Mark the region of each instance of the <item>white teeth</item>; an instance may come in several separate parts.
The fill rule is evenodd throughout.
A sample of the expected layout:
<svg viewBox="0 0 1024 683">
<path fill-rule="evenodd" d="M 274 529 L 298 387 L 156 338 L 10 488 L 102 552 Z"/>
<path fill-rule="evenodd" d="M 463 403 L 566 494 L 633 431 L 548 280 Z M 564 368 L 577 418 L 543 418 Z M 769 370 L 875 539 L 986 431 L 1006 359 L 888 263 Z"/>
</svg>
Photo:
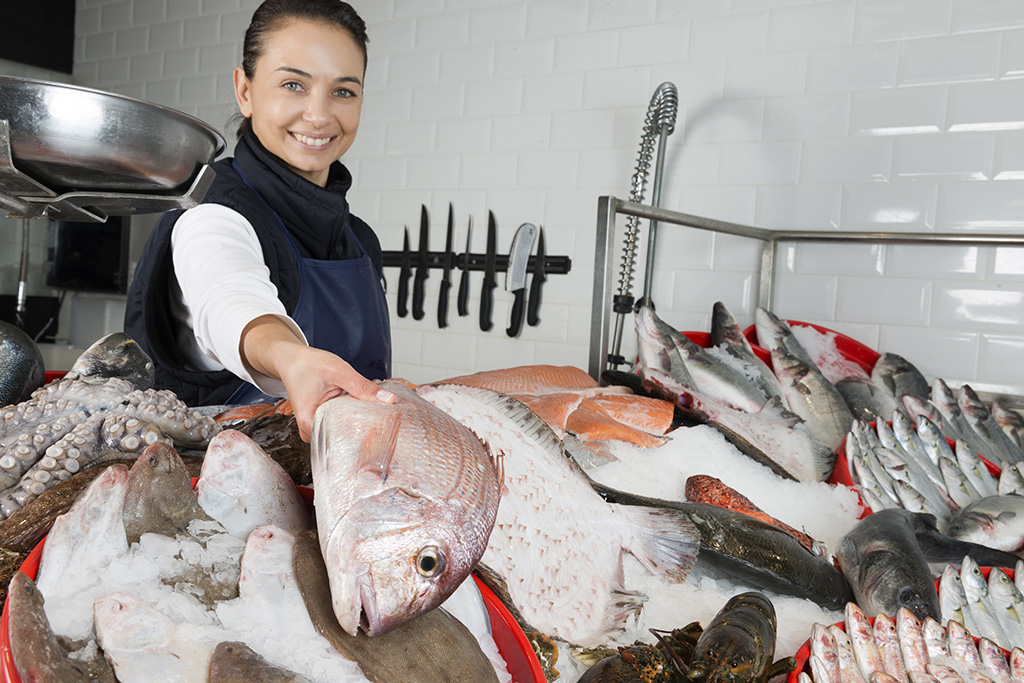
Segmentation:
<svg viewBox="0 0 1024 683">
<path fill-rule="evenodd" d="M 320 147 L 326 145 L 333 139 L 332 137 L 324 138 L 313 138 L 297 133 L 291 133 L 296 139 L 304 144 L 310 145 L 316 147 Z"/>
</svg>

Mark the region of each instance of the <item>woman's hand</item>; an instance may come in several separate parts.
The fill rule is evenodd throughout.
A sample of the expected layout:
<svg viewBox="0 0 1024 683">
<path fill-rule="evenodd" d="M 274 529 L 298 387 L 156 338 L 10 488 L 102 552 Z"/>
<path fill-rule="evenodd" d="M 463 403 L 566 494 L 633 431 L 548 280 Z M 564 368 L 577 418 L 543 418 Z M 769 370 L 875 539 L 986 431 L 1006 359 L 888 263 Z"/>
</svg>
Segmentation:
<svg viewBox="0 0 1024 683">
<path fill-rule="evenodd" d="M 359 399 L 392 402 L 395 396 L 374 382 L 362 376 L 345 361 L 333 353 L 307 346 L 279 317 L 268 315 L 253 320 L 243 331 L 240 348 L 243 361 L 255 371 L 282 380 L 292 405 L 301 438 L 306 442 L 310 441 L 313 418 L 318 405 L 345 392 Z"/>
</svg>

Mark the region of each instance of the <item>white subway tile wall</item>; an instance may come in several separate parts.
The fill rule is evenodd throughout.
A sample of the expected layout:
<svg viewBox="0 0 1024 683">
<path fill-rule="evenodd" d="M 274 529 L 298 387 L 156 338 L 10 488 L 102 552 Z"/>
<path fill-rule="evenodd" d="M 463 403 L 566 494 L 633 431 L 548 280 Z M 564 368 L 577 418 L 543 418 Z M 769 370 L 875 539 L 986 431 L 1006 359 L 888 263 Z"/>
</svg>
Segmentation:
<svg viewBox="0 0 1024 683">
<path fill-rule="evenodd" d="M 647 107 L 655 88 L 665 80 L 677 85 L 680 105 L 675 131 L 667 140 L 662 207 L 774 229 L 1024 234 L 1024 5 L 1017 0 L 491 0 L 353 0 L 368 24 L 370 39 L 362 131 L 344 160 L 354 172 L 353 210 L 374 225 L 386 250 L 400 250 L 405 225 L 415 245 L 421 203 L 431 210 L 431 250 L 442 250 L 448 202 L 455 206 L 456 244 L 461 251 L 472 216 L 472 251 L 483 252 L 488 209 L 497 216 L 499 249 L 506 251 L 516 226 L 527 221 L 544 226 L 548 252 L 572 258 L 572 272 L 548 277 L 538 327 L 525 327 L 519 340 L 504 336 L 512 296 L 498 287 L 492 332 L 480 332 L 477 322 L 481 274 L 472 273 L 471 315 L 438 330 L 433 312 L 440 277 L 427 280 L 428 317 L 419 322 L 394 314 L 396 270 L 390 271 L 395 374 L 417 381 L 524 363 L 588 364 L 597 199 L 603 194 L 628 198 Z M 780 316 L 826 325 L 883 351 L 901 353 L 931 377 L 1024 395 L 1024 247 L 792 243 L 779 247 L 773 308 Z M 240 60 L 242 34 L 259 0 L 79 0 L 74 82 L 141 98 L 197 115 L 234 138 L 228 122 L 235 109 L 229 73 Z M 721 299 L 745 326 L 754 317 L 760 245 L 751 240 L 662 225 L 651 290 L 661 316 L 682 329 L 707 329 L 711 305 Z M 9 230 L 0 259 L 0 285 L 9 290 L 17 232 Z M 643 228 L 634 291 L 642 287 L 647 228 Z M 628 332 L 623 350 L 628 358 L 635 348 Z M 5 73 L 18 73 L 18 65 L 0 62 Z M 621 253 L 622 218 L 614 251 Z"/>
</svg>

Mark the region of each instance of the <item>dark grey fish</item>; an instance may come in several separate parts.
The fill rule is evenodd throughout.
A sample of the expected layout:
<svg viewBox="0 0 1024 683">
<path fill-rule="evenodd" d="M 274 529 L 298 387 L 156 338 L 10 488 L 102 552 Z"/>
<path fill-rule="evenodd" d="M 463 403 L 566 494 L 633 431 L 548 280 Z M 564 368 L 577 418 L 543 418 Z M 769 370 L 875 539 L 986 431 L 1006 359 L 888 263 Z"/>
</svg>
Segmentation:
<svg viewBox="0 0 1024 683">
<path fill-rule="evenodd" d="M 1022 461 L 1021 452 L 1004 432 L 984 403 L 969 385 L 963 384 L 957 392 L 956 400 L 967 422 L 975 432 L 989 447 L 998 460 L 992 461 L 996 464 L 1002 462 L 1013 463 Z"/>
<path fill-rule="evenodd" d="M 431 683 L 442 680 L 486 682 L 498 680 L 493 666 L 481 650 L 475 637 L 464 625 L 441 608 L 430 610 L 400 624 L 378 636 L 369 637 L 361 632 L 353 637 L 343 630 L 333 612 L 329 580 L 316 532 L 311 530 L 299 533 L 296 537 L 293 565 L 295 577 L 313 624 L 340 654 L 356 662 L 367 678 L 380 683 Z"/>
<path fill-rule="evenodd" d="M 839 392 L 853 416 L 857 419 L 869 422 L 883 420 L 887 420 L 899 407 L 897 400 L 888 392 L 881 389 L 871 380 L 863 377 L 847 377 L 835 383 L 835 387 Z"/>
<path fill-rule="evenodd" d="M 809 550 L 790 534 L 776 527 L 739 512 L 705 503 L 662 500 L 620 491 L 591 480 L 592 487 L 608 502 L 625 505 L 637 505 L 682 511 L 692 522 L 700 534 L 700 548 L 697 558 L 697 567 L 703 567 L 712 575 L 718 575 L 761 590 L 808 599 L 828 609 L 841 609 L 854 598 L 849 582 L 830 562 Z"/>
<path fill-rule="evenodd" d="M 242 642 L 234 641 L 226 641 L 218 644 L 214 651 L 211 661 L 209 683 L 251 683 L 257 681 L 261 683 L 307 683 L 308 679 L 295 673 L 274 665 Z"/>
<path fill-rule="evenodd" d="M 66 376 L 72 379 L 81 379 L 85 377 L 121 378 L 130 382 L 139 390 L 153 389 L 155 380 L 155 367 L 150 357 L 136 342 L 123 332 L 113 332 L 96 341 L 80 355 Z"/>
<path fill-rule="evenodd" d="M 181 458 L 171 445 L 159 441 L 146 448 L 129 470 L 127 492 L 122 515 L 128 544 L 137 542 L 143 533 L 156 533 L 171 537 L 186 534 L 189 523 L 195 519 L 210 520 L 209 516 L 200 508 L 189 474 Z"/>
<path fill-rule="evenodd" d="M 918 544 L 913 525 L 915 514 L 904 509 L 888 508 L 876 512 L 864 518 L 839 541 L 836 551 L 837 564 L 842 572 L 849 580 L 858 605 L 871 617 L 880 613 L 896 614 L 900 607 L 906 607 L 920 620 L 929 616 L 938 621 L 941 617 L 938 595 L 927 560 Z"/>
<path fill-rule="evenodd" d="M 887 352 L 881 355 L 872 368 L 871 379 L 878 386 L 896 399 L 900 399 L 904 394 L 910 394 L 922 399 L 928 399 L 930 392 L 929 383 L 922 373 L 911 363 L 898 354 Z"/>
<path fill-rule="evenodd" d="M 38 347 L 28 334 L 16 326 L 0 320 L 0 408 L 25 401 L 33 392 L 44 384 L 45 376 L 45 364 Z"/>
<path fill-rule="evenodd" d="M 89 667 L 68 657 L 68 651 L 61 646 L 51 628 L 44 610 L 44 598 L 32 579 L 22 572 L 16 572 L 9 585 L 7 612 L 11 651 L 15 667 L 22 681 L 58 681 L 72 683 L 93 681 Z M 102 680 L 114 681 L 114 677 L 108 666 L 109 675 Z"/>
</svg>

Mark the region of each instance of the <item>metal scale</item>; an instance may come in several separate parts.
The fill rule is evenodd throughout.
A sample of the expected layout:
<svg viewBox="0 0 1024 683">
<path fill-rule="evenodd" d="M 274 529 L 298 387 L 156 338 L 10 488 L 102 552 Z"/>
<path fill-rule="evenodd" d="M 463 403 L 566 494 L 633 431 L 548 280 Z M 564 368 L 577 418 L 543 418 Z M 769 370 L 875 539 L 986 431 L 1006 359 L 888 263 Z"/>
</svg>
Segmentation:
<svg viewBox="0 0 1024 683">
<path fill-rule="evenodd" d="M 196 118 L 168 108 L 124 96 L 68 84 L 13 77 L 0 77 L 0 206 L 10 218 L 24 219 L 16 313 L 19 327 L 23 328 L 29 257 L 29 219 L 50 218 L 81 222 L 105 222 L 108 216 L 163 212 L 197 205 L 211 185 L 215 174 L 209 163 L 225 149 L 225 141 L 218 131 Z"/>
</svg>

